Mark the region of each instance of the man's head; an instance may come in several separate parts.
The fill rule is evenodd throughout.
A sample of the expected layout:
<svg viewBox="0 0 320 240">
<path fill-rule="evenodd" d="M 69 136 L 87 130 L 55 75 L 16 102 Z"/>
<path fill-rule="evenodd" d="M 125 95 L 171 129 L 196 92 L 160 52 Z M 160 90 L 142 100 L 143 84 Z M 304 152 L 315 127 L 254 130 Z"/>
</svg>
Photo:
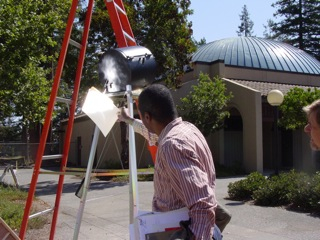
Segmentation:
<svg viewBox="0 0 320 240">
<path fill-rule="evenodd" d="M 316 100 L 311 104 L 303 108 L 304 111 L 307 115 L 308 120 L 308 124 L 305 126 L 304 130 L 310 137 L 310 145 L 313 150 L 320 150 L 320 100 Z"/>
<path fill-rule="evenodd" d="M 149 131 L 159 134 L 164 127 L 173 120 L 178 117 L 177 111 L 171 94 L 169 89 L 163 85 L 159 84 L 153 84 L 144 89 L 139 96 L 139 103 L 138 108 L 140 115 L 141 119 L 146 127 L 147 127 Z"/>
</svg>

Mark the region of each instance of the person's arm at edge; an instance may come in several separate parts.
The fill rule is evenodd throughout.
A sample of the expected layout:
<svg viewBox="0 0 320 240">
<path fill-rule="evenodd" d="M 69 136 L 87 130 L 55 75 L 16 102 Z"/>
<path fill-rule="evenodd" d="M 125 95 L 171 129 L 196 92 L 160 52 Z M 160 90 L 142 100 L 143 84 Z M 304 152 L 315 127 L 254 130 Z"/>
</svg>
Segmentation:
<svg viewBox="0 0 320 240">
<path fill-rule="evenodd" d="M 172 170 L 169 175 L 174 183 L 173 188 L 183 196 L 184 196 L 184 201 L 186 205 L 189 210 L 189 216 L 191 219 L 191 223 L 189 227 L 195 236 L 195 240 L 210 239 L 206 237 L 212 236 L 212 231 L 211 231 L 214 226 L 215 218 L 215 209 L 217 204 L 216 200 L 210 205 L 211 198 L 214 198 L 215 193 L 211 192 L 212 188 L 207 188 L 207 189 L 203 186 L 198 187 L 196 181 L 185 181 L 183 180 L 187 175 L 189 179 L 196 177 L 194 170 L 189 168 L 190 161 L 187 155 L 183 153 L 182 149 L 174 149 L 175 154 L 171 158 L 171 162 L 167 162 L 171 165 L 168 169 Z M 194 199 L 195 195 L 192 189 L 196 189 L 199 195 L 199 199 Z M 173 165 L 174 161 L 179 167 L 178 169 Z M 170 148 L 176 147 L 176 144 L 171 144 Z M 185 170 L 181 172 L 181 166 Z M 173 151 L 168 149 L 167 153 Z M 198 181 L 198 183 L 204 182 L 206 181 Z M 185 186 L 181 190 L 180 186 Z M 187 190 L 185 189 L 189 189 L 189 195 Z"/>
</svg>

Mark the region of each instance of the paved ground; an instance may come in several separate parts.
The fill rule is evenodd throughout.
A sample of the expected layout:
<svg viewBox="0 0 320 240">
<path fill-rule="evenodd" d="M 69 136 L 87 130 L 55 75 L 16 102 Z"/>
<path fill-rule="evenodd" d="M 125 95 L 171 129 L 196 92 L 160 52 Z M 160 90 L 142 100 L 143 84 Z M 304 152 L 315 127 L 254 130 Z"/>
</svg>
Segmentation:
<svg viewBox="0 0 320 240">
<path fill-rule="evenodd" d="M 310 216 L 309 214 L 292 212 L 281 208 L 265 207 L 260 207 L 237 201 L 231 201 L 223 199 L 227 196 L 227 187 L 229 183 L 239 180 L 240 178 L 217 179 L 217 192 L 218 200 L 229 209 L 233 216 L 231 222 L 226 228 L 224 234 L 224 240 L 242 240 L 249 239 L 268 240 L 272 239 L 283 240 L 305 239 L 312 240 L 320 240 L 320 218 Z M 97 239 L 118 240 L 129 239 L 129 233 L 128 229 L 129 221 L 129 189 L 127 184 L 114 183 L 106 181 L 93 181 L 86 201 L 79 237 L 78 239 Z M 59 216 L 56 230 L 55 239 L 62 240 L 66 240 L 73 239 L 75 224 L 79 207 L 80 201 L 75 195 L 76 190 L 81 181 L 80 177 L 66 176 L 63 195 L 61 201 Z M 37 195 L 39 197 L 51 205 L 54 205 L 57 175 L 45 175 L 41 174 L 39 177 Z M 139 209 L 150 210 L 153 191 L 153 182 L 139 182 L 138 186 L 139 192 Z M 32 174 L 32 169 L 19 169 L 17 173 L 19 184 L 28 189 Z M 11 181 L 11 177 L 8 173 L 4 181 Z"/>
</svg>

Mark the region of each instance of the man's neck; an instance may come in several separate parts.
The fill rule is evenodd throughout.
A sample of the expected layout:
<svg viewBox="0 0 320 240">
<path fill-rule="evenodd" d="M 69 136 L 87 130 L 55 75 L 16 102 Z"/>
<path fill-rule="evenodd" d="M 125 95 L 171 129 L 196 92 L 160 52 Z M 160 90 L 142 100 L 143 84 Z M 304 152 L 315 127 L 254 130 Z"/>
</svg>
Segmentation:
<svg viewBox="0 0 320 240">
<path fill-rule="evenodd" d="M 155 133 L 159 136 L 163 130 L 165 128 L 166 128 L 167 125 L 171 123 L 174 119 L 172 119 L 167 121 L 166 121 L 163 123 L 156 122 L 155 126 L 154 124 L 154 129 Z"/>
</svg>

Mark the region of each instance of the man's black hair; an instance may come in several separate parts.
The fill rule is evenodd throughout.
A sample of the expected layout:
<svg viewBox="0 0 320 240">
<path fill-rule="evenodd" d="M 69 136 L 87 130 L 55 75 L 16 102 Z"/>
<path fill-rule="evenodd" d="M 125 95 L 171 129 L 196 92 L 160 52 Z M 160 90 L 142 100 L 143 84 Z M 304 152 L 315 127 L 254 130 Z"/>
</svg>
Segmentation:
<svg viewBox="0 0 320 240">
<path fill-rule="evenodd" d="M 163 123 L 168 123 L 178 117 L 176 107 L 169 89 L 163 85 L 159 84 L 153 84 L 144 89 L 139 96 L 139 110 L 142 115 L 147 112 L 148 114 L 158 122 Z"/>
</svg>

